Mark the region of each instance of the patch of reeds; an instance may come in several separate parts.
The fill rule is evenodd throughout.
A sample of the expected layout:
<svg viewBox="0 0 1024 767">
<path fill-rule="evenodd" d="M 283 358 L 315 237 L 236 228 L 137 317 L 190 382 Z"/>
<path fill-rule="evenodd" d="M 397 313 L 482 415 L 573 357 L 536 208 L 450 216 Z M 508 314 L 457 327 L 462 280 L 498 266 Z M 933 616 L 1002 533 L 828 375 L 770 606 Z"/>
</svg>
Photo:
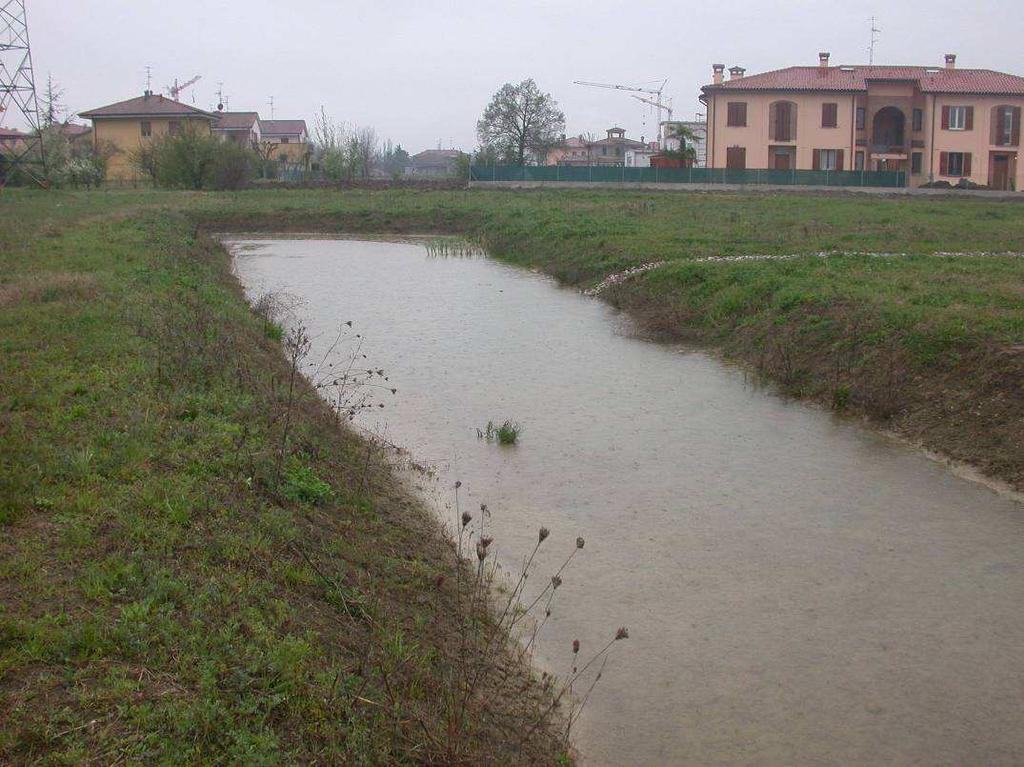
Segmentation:
<svg viewBox="0 0 1024 767">
<path fill-rule="evenodd" d="M 484 429 L 477 429 L 477 437 L 488 442 L 495 442 L 501 445 L 513 445 L 517 443 L 519 436 L 522 431 L 522 427 L 516 422 L 507 419 L 503 422 L 496 425 L 493 421 L 489 421 Z"/>
</svg>

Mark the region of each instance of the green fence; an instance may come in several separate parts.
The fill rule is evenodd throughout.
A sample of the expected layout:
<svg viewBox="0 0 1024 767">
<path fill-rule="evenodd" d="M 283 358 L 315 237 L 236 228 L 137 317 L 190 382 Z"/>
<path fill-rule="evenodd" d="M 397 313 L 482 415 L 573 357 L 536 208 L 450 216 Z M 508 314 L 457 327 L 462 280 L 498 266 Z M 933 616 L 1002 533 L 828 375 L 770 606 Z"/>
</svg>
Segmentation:
<svg viewBox="0 0 1024 767">
<path fill-rule="evenodd" d="M 906 174 L 899 171 L 764 170 L 750 169 L 741 170 L 701 168 L 667 168 L 610 166 L 483 166 L 473 165 L 470 170 L 471 181 L 532 182 L 675 183 L 686 184 L 794 185 L 850 187 L 903 187 L 906 182 Z"/>
</svg>

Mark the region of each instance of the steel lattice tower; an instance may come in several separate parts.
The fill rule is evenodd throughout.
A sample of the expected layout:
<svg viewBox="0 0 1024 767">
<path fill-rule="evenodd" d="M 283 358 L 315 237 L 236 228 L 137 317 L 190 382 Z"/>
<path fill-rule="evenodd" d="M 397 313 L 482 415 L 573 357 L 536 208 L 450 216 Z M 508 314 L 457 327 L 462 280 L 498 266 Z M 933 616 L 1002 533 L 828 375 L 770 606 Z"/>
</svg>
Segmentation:
<svg viewBox="0 0 1024 767">
<path fill-rule="evenodd" d="M 42 133 L 30 48 L 25 0 L 0 0 L 0 125 L 11 125 L 11 121 L 19 118 L 27 124 L 28 136 L 9 147 L 0 146 L 0 189 L 4 186 L 18 169 L 46 187 Z"/>
</svg>

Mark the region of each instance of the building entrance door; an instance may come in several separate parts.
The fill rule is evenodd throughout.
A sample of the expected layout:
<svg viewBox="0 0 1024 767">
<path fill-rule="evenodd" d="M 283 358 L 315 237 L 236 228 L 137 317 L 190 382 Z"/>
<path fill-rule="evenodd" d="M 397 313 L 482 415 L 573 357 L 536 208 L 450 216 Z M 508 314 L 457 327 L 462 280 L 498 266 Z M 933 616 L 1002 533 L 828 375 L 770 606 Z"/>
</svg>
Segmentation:
<svg viewBox="0 0 1024 767">
<path fill-rule="evenodd" d="M 776 147 L 771 150 L 771 168 L 775 170 L 789 170 L 795 168 L 795 159 L 793 155 L 793 149 L 790 147 Z"/>
<path fill-rule="evenodd" d="M 1010 169 L 1010 155 L 1003 153 L 993 153 L 990 160 L 989 185 L 992 189 L 1006 191 L 1011 188 L 1010 183 L 1011 178 Z"/>
</svg>

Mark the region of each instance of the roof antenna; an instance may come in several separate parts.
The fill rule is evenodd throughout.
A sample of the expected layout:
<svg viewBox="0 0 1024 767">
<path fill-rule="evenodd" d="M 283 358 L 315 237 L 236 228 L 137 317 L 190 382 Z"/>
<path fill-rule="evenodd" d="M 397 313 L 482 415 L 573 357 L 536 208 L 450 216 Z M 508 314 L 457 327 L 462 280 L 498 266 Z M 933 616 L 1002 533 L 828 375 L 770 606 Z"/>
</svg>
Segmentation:
<svg viewBox="0 0 1024 767">
<path fill-rule="evenodd" d="M 271 118 L 273 121 L 274 117 L 274 97 L 270 95 L 269 100 L 269 105 L 271 113 Z"/>
<path fill-rule="evenodd" d="M 868 49 L 869 55 L 869 64 L 873 64 L 874 49 L 878 41 L 878 35 L 882 30 L 876 26 L 876 19 L 873 15 L 870 19 L 870 44 Z"/>
<path fill-rule="evenodd" d="M 151 91 L 152 69 L 151 65 L 146 65 L 145 70 L 146 68 L 146 75 L 147 79 L 146 84 L 146 91 Z"/>
</svg>

